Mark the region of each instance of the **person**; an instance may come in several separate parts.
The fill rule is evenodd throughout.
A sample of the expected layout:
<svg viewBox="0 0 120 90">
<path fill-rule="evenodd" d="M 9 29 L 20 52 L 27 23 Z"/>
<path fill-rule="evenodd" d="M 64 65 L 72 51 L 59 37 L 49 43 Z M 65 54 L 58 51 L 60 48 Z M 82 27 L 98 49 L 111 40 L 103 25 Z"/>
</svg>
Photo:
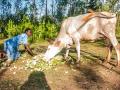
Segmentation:
<svg viewBox="0 0 120 90">
<path fill-rule="evenodd" d="M 21 34 L 16 36 L 9 39 L 4 42 L 4 52 L 6 52 L 6 54 L 7 58 L 8 58 L 6 62 L 6 66 L 9 66 L 12 62 L 12 61 L 16 60 L 20 57 L 20 53 L 18 49 L 19 49 L 19 45 L 22 44 L 24 45 L 26 51 L 32 56 L 34 56 L 33 52 L 32 51 L 29 46 L 28 41 L 28 37 L 32 36 L 32 30 L 30 28 L 26 28 L 24 33 Z"/>
</svg>

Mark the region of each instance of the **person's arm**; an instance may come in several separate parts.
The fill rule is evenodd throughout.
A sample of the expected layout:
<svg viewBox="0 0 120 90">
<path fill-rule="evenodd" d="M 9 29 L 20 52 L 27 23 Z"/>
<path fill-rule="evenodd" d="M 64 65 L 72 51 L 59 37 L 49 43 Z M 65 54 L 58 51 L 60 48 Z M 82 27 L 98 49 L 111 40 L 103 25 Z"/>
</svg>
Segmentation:
<svg viewBox="0 0 120 90">
<path fill-rule="evenodd" d="M 32 56 L 34 56 L 34 54 L 30 48 L 28 44 L 25 44 L 27 45 L 23 45 L 25 46 L 25 50 Z"/>
</svg>

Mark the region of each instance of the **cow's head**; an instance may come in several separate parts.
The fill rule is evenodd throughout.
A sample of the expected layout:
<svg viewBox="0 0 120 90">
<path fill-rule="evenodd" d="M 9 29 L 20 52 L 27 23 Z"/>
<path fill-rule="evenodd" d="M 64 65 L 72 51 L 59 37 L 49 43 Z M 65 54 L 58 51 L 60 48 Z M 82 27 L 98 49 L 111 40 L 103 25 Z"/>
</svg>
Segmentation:
<svg viewBox="0 0 120 90">
<path fill-rule="evenodd" d="M 61 51 L 64 46 L 62 42 L 60 40 L 56 40 L 52 45 L 49 45 L 47 50 L 44 56 L 44 58 L 48 61 L 50 61 L 51 57 L 52 58 Z"/>
</svg>

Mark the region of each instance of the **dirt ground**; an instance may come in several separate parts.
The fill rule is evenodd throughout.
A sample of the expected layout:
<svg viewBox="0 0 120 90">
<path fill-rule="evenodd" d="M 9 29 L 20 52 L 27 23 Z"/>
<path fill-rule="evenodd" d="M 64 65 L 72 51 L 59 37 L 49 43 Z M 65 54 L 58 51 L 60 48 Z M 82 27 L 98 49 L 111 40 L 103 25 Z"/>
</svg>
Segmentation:
<svg viewBox="0 0 120 90">
<path fill-rule="evenodd" d="M 116 56 L 114 50 L 113 53 L 112 60 L 111 64 L 106 64 L 102 63 L 102 60 L 104 60 L 107 51 L 106 50 L 103 43 L 99 41 L 100 42 L 93 43 L 89 43 L 83 42 L 81 46 L 81 61 L 80 66 L 70 63 L 73 61 L 66 61 L 66 63 L 62 65 L 58 65 L 55 67 L 48 70 L 43 71 L 39 71 L 27 69 L 23 69 L 23 67 L 28 59 L 28 58 L 32 58 L 28 55 L 27 54 L 26 58 L 22 58 L 22 57 L 11 65 L 11 66 L 0 72 L 0 90 L 120 90 L 120 68 L 115 67 L 112 64 L 116 63 Z M 47 44 L 46 43 L 41 44 L 37 43 L 38 44 L 34 44 L 33 48 L 37 47 L 41 48 L 39 52 L 40 52 L 44 53 L 47 47 L 46 48 Z M 71 48 L 70 58 L 71 56 L 72 60 L 76 59 L 76 52 L 74 48 L 72 50 Z"/>
</svg>

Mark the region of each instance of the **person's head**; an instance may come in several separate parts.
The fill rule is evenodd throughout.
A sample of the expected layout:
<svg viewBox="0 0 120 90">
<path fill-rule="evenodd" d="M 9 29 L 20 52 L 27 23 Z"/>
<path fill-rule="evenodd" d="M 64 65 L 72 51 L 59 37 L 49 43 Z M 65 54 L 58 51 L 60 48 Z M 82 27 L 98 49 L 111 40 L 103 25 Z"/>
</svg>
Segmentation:
<svg viewBox="0 0 120 90">
<path fill-rule="evenodd" d="M 0 50 L 0 58 L 5 58 L 6 56 L 6 52 Z"/>
<path fill-rule="evenodd" d="M 28 36 L 32 36 L 32 30 L 30 28 L 26 28 L 25 31 L 25 32 L 27 35 Z"/>
</svg>

